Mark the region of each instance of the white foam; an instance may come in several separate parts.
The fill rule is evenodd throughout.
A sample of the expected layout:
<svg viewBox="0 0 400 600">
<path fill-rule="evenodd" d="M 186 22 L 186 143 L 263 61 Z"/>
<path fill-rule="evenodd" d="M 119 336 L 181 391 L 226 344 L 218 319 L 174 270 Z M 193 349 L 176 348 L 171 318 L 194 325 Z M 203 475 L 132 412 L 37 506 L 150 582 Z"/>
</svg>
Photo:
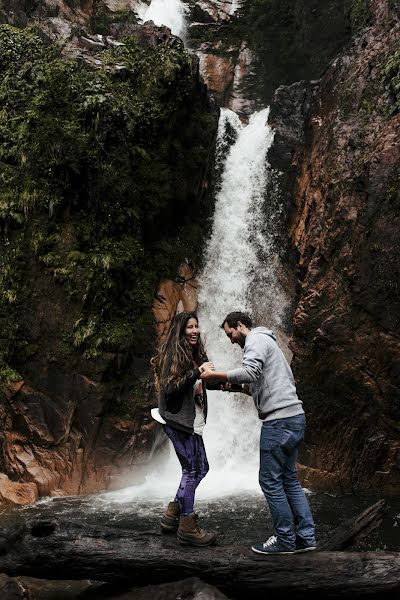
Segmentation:
<svg viewBox="0 0 400 600">
<path fill-rule="evenodd" d="M 157 26 L 165 25 L 170 28 L 172 33 L 184 39 L 186 35 L 186 18 L 187 6 L 180 0 L 152 0 L 150 5 L 143 3 L 139 4 L 136 10 L 139 18 L 144 22 L 152 20 Z"/>
</svg>

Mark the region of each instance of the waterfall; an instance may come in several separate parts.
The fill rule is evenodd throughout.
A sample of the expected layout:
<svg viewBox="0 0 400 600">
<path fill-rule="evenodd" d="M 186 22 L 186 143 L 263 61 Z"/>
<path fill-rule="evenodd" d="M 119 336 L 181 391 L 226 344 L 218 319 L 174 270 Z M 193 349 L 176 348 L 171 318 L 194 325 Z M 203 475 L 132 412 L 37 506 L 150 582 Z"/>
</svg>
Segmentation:
<svg viewBox="0 0 400 600">
<path fill-rule="evenodd" d="M 180 0 L 152 0 L 150 4 L 141 3 L 136 10 L 138 16 L 143 22 L 152 20 L 157 26 L 165 25 L 171 29 L 172 34 L 180 37 L 185 41 L 186 27 L 186 22 L 185 18 L 187 10 L 186 5 Z"/>
<path fill-rule="evenodd" d="M 237 345 L 232 346 L 220 326 L 226 314 L 233 310 L 243 310 L 255 314 L 261 310 L 264 320 L 256 324 L 270 325 L 270 317 L 276 325 L 287 302 L 284 292 L 275 283 L 276 279 L 273 243 L 265 236 L 266 228 L 264 209 L 269 178 L 267 154 L 275 135 L 267 123 L 269 111 L 268 107 L 251 115 L 248 124 L 243 124 L 235 112 L 222 108 L 218 129 L 216 167 L 219 174 L 212 231 L 206 247 L 204 267 L 199 279 L 199 323 L 209 358 L 213 360 L 218 370 L 240 366 L 243 352 Z M 260 494 L 258 479 L 260 423 L 251 396 L 218 391 L 209 391 L 209 413 L 204 433 L 204 439 L 211 470 L 196 492 L 196 499 L 208 499 L 250 492 Z M 181 470 L 171 443 L 167 443 L 161 453 L 141 469 L 134 467 L 139 484 L 116 493 L 118 501 L 125 502 L 133 498 L 170 499 L 175 493 Z M 268 302 L 266 291 L 274 288 Z"/>
<path fill-rule="evenodd" d="M 258 279 L 266 269 L 261 262 L 264 257 L 266 243 L 261 234 L 262 230 L 264 197 L 268 176 L 267 152 L 273 141 L 273 132 L 267 124 L 269 109 L 264 109 L 250 116 L 248 125 L 242 124 L 237 114 L 227 109 L 221 109 L 217 147 L 217 166 L 222 172 L 221 180 L 216 198 L 213 228 L 206 250 L 204 268 L 199 280 L 199 321 L 209 357 L 215 363 L 217 371 L 241 365 L 242 351 L 237 345 L 233 347 L 220 326 L 225 316 L 234 309 L 253 313 L 251 290 L 254 279 Z M 199 494 L 213 496 L 258 489 L 258 464 L 259 458 L 258 441 L 260 424 L 251 396 L 215 391 L 209 391 L 209 415 L 204 434 L 204 438 L 210 465 L 210 471 L 203 483 Z M 235 141 L 230 147 L 226 141 L 233 134 Z"/>
<path fill-rule="evenodd" d="M 222 107 L 219 121 L 216 154 L 217 187 L 212 231 L 205 250 L 204 266 L 199 278 L 199 301 L 198 312 L 200 327 L 208 355 L 219 371 L 241 365 L 242 351 L 238 346 L 232 346 L 220 326 L 224 317 L 233 310 L 247 311 L 256 318 L 256 325 L 266 325 L 272 327 L 279 337 L 288 301 L 278 281 L 279 260 L 274 243 L 274 220 L 279 220 L 279 211 L 271 199 L 268 189 L 274 187 L 270 181 L 267 154 L 275 136 L 268 124 L 269 107 L 251 115 L 247 124 L 241 122 L 237 114 Z M 215 498 L 249 492 L 260 493 L 258 478 L 260 421 L 250 396 L 209 390 L 209 414 L 203 437 L 211 469 L 196 493 L 197 500 Z M 169 500 L 175 493 L 182 471 L 170 442 L 148 464 L 135 467 L 136 485 L 117 492 L 114 498 L 124 503 L 132 498 Z M 144 4 L 137 10 L 140 18 L 169 26 L 173 33 L 182 37 L 185 31 L 185 7 L 180 0 L 152 0 L 151 5 Z M 241 3 L 233 1 L 229 13 L 234 14 Z"/>
<path fill-rule="evenodd" d="M 230 14 L 233 15 L 235 14 L 238 8 L 240 8 L 243 2 L 243 0 L 231 0 L 231 3 Z"/>
</svg>

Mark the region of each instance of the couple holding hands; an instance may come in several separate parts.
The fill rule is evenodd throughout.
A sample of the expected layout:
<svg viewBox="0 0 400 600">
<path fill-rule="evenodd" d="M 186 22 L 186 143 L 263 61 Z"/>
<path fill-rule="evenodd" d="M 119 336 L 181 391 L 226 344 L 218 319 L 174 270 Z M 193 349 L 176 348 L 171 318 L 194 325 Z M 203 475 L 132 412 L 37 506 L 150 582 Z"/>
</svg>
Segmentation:
<svg viewBox="0 0 400 600">
<path fill-rule="evenodd" d="M 271 330 L 264 327 L 253 327 L 251 316 L 242 312 L 230 312 L 220 325 L 232 344 L 238 344 L 243 350 L 242 366 L 222 373 L 216 371 L 213 363 L 208 359 L 200 334 L 198 318 L 194 313 L 182 312 L 175 315 L 166 338 L 152 362 L 158 394 L 158 410 L 165 433 L 170 438 L 182 468 L 182 477 L 174 500 L 169 504 L 160 522 L 162 531 L 176 533 L 178 542 L 200 547 L 215 544 L 217 535 L 200 528 L 194 508 L 195 490 L 209 470 L 202 434 L 207 418 L 207 388 L 246 393 L 252 396 L 261 421 L 259 482 L 271 514 L 274 532 L 265 542 L 252 545 L 252 551 L 266 555 L 304 552 L 316 549 L 315 528 L 313 517 L 306 497 L 297 476 L 297 461 L 298 447 L 304 436 L 306 421 L 302 403 L 297 394 L 292 371 Z"/>
</svg>

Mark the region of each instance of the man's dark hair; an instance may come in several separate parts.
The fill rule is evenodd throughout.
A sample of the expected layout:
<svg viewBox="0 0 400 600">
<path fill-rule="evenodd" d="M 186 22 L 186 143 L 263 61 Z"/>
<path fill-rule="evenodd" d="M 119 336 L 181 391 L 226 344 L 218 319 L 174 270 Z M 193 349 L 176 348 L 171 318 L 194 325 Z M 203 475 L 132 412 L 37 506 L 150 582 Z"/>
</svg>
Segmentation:
<svg viewBox="0 0 400 600">
<path fill-rule="evenodd" d="M 253 326 L 251 317 L 247 313 L 241 312 L 230 312 L 225 318 L 220 327 L 223 328 L 225 323 L 230 327 L 237 328 L 238 322 L 240 322 L 247 327 L 250 328 Z"/>
</svg>

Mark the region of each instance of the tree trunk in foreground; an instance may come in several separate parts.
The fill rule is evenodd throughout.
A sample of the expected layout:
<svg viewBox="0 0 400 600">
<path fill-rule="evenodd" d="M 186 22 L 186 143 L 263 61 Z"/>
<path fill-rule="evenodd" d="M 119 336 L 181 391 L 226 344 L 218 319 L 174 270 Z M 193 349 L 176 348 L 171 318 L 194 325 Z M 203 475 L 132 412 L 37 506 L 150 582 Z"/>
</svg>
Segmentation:
<svg viewBox="0 0 400 600">
<path fill-rule="evenodd" d="M 297 599 L 314 597 L 323 595 L 327 598 L 370 598 L 384 593 L 386 598 L 400 596 L 400 553 L 371 552 L 357 553 L 334 552 L 332 546 L 341 547 L 378 523 L 385 502 L 380 501 L 349 522 L 337 528 L 321 546 L 322 551 L 294 555 L 270 556 L 255 555 L 247 546 L 218 546 L 202 548 L 184 547 L 177 544 L 175 537 L 151 531 L 138 533 L 133 531 L 84 525 L 67 521 L 25 521 L 20 517 L 0 532 L 0 571 L 12 576 L 19 575 L 52 579 L 88 579 L 107 582 L 115 582 L 138 586 L 175 581 L 195 576 L 216 587 L 232 599 L 252 598 L 251 594 L 264 595 L 269 592 L 289 593 Z"/>
</svg>

